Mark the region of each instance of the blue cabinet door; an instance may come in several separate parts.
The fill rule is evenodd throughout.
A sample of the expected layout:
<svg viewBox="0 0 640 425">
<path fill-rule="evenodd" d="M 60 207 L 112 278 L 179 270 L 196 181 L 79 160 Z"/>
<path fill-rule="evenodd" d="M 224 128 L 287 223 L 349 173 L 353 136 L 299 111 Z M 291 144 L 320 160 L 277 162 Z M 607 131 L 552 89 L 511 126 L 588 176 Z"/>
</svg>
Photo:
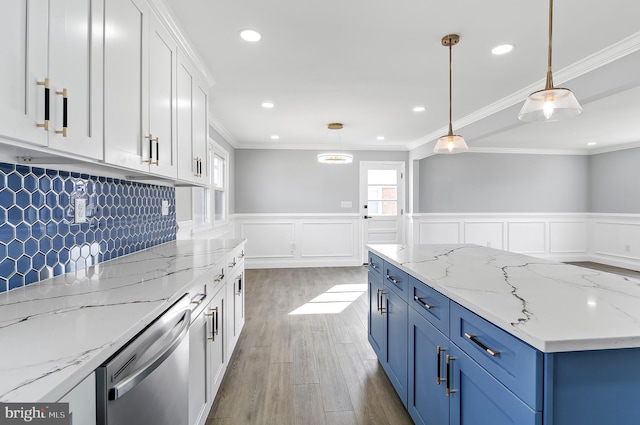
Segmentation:
<svg viewBox="0 0 640 425">
<path fill-rule="evenodd" d="M 368 339 L 379 360 L 383 363 L 386 357 L 386 317 L 384 314 L 383 301 L 384 303 L 383 294 L 384 285 L 380 274 L 372 274 L 371 271 L 368 276 L 369 311 L 368 314 Z"/>
<path fill-rule="evenodd" d="M 400 296 L 385 286 L 384 295 L 383 293 L 385 308 L 384 316 L 386 317 L 387 334 L 385 362 L 382 364 L 398 395 L 402 401 L 405 407 L 407 407 L 407 372 L 408 352 L 407 354 L 408 343 L 407 338 L 408 306 L 405 300 Z"/>
<path fill-rule="evenodd" d="M 408 410 L 415 424 L 420 425 L 449 425 L 449 401 L 445 391 L 446 384 L 445 370 L 445 357 L 449 352 L 449 340 L 437 329 L 419 313 L 410 308 L 408 319 L 409 330 L 408 377 L 408 397 L 407 404 Z"/>
<path fill-rule="evenodd" d="M 448 371 L 448 385 L 451 390 L 450 399 L 450 425 L 483 425 L 487 424 L 496 425 L 542 425 L 542 413 L 534 411 L 504 386 L 454 344 L 451 344 Z"/>
</svg>

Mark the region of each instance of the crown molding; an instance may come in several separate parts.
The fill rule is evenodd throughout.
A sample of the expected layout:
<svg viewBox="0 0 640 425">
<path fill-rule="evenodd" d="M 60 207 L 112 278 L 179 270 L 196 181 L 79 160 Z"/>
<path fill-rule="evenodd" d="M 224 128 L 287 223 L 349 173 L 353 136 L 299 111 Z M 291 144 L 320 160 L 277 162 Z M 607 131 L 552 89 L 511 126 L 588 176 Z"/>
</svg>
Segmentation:
<svg viewBox="0 0 640 425">
<path fill-rule="evenodd" d="M 226 142 L 230 144 L 233 148 L 237 149 L 241 148 L 240 143 L 235 138 L 223 125 L 216 117 L 209 113 L 208 120 L 210 126 L 224 138 Z"/>
<path fill-rule="evenodd" d="M 640 31 L 583 59 L 554 73 L 554 82 L 560 84 L 564 83 L 640 50 Z M 453 123 L 455 128 L 462 128 L 508 108 L 526 99 L 531 93 L 544 87 L 545 79 L 542 79 L 510 95 L 488 105 L 458 120 Z M 448 125 L 443 127 L 409 144 L 408 149 L 414 150 L 429 142 L 436 140 L 447 133 Z"/>
<path fill-rule="evenodd" d="M 366 145 L 350 146 L 346 147 L 342 146 L 321 144 L 310 145 L 288 144 L 264 142 L 265 143 L 244 143 L 237 148 L 240 149 L 257 149 L 280 150 L 304 150 L 345 152 L 362 151 L 388 151 L 407 152 L 409 151 L 407 147 L 403 145 Z"/>
<path fill-rule="evenodd" d="M 180 24 L 176 21 L 172 11 L 166 3 L 162 0 L 149 0 L 150 7 L 158 17 L 161 22 L 169 31 L 176 40 L 179 46 L 186 54 L 196 68 L 196 70 L 202 77 L 207 84 L 209 89 L 216 83 L 208 67 L 202 58 L 194 48 L 191 42 Z"/>
</svg>

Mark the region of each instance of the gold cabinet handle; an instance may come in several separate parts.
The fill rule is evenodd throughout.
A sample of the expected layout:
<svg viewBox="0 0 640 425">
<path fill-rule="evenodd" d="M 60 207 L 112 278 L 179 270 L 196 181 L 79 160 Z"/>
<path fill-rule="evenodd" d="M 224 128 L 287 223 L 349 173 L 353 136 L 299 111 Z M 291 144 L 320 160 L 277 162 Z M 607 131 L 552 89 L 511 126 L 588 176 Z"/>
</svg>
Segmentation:
<svg viewBox="0 0 640 425">
<path fill-rule="evenodd" d="M 425 302 L 424 299 L 416 295 L 414 296 L 414 300 L 419 302 L 423 307 L 429 310 L 433 308 L 433 306 Z"/>
<path fill-rule="evenodd" d="M 452 356 L 448 355 L 447 354 L 445 359 L 446 365 L 446 376 L 447 374 L 446 383 L 447 383 L 445 393 L 448 398 L 452 393 L 456 393 L 458 391 L 456 390 L 451 388 L 452 379 L 451 374 L 451 365 L 456 358 Z"/>
<path fill-rule="evenodd" d="M 439 385 L 443 382 L 447 382 L 447 379 L 440 376 L 441 374 L 441 356 L 442 352 L 446 351 L 446 349 L 438 345 L 436 351 L 437 357 L 436 355 L 437 360 L 436 375 L 436 384 Z"/>
<path fill-rule="evenodd" d="M 56 95 L 62 96 L 63 100 L 63 126 L 62 130 L 56 130 L 54 134 L 60 134 L 64 137 L 67 137 L 68 117 L 68 92 L 66 87 L 61 91 L 56 91 Z"/>
<path fill-rule="evenodd" d="M 44 93 L 45 97 L 44 104 L 44 123 L 38 123 L 36 127 L 41 128 L 48 132 L 50 128 L 50 82 L 49 78 L 45 78 L 44 81 L 37 81 L 37 85 L 44 86 Z"/>
<path fill-rule="evenodd" d="M 148 163 L 152 165 L 158 165 L 159 163 L 159 155 L 158 153 L 159 149 L 158 137 L 154 138 L 152 134 L 147 135 L 143 137 L 149 140 L 149 155 L 148 159 L 143 161 L 143 162 Z M 154 141 L 156 144 L 156 161 L 153 160 L 153 149 Z"/>
<path fill-rule="evenodd" d="M 473 342 L 489 354 L 494 357 L 498 356 L 501 352 L 497 350 L 493 350 L 478 340 L 476 335 L 465 333 L 464 336 L 468 339 Z"/>
</svg>

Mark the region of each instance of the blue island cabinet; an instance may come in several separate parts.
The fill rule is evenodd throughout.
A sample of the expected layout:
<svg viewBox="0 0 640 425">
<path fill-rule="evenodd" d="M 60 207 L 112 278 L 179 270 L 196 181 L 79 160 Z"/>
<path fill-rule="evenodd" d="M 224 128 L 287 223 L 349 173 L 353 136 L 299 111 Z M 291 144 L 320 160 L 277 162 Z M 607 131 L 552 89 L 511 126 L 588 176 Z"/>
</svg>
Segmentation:
<svg viewBox="0 0 640 425">
<path fill-rule="evenodd" d="M 408 276 L 403 272 L 397 269 L 389 270 L 387 264 L 374 255 L 369 254 L 369 272 L 368 276 L 369 298 L 370 303 L 368 321 L 369 325 L 368 338 L 381 364 L 405 407 L 407 406 L 407 316 L 408 306 L 402 294 L 402 289 L 406 288 Z M 379 269 L 378 265 L 383 265 Z"/>
<path fill-rule="evenodd" d="M 419 280 L 410 275 L 411 269 L 403 271 L 385 258 L 372 255 L 377 268 L 370 267 L 370 288 L 371 298 L 369 338 L 385 371 L 392 382 L 415 424 L 426 425 L 640 425 L 640 348 L 615 348 L 618 342 L 612 342 L 609 347 L 592 350 L 557 352 L 542 352 L 435 290 L 436 285 L 428 280 Z M 380 316 L 381 329 L 376 330 L 374 316 Z M 376 345 L 374 334 L 384 341 L 384 346 Z"/>
</svg>

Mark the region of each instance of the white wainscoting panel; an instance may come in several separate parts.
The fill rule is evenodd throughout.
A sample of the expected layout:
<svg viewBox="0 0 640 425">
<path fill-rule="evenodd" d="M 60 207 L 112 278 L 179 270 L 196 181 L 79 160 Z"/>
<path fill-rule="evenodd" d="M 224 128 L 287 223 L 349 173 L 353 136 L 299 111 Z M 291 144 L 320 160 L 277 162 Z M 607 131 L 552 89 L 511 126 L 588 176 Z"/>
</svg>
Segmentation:
<svg viewBox="0 0 640 425">
<path fill-rule="evenodd" d="M 294 223 L 286 223 L 273 222 L 269 223 L 241 223 L 240 230 L 240 237 L 247 239 L 246 248 L 246 258 L 273 258 L 294 257 L 296 235 Z"/>
<path fill-rule="evenodd" d="M 296 267 L 353 266 L 362 265 L 362 246 L 360 214 L 234 214 L 233 219 L 237 230 L 236 236 L 247 239 L 245 253 L 245 264 L 247 268 L 279 268 Z"/>
<path fill-rule="evenodd" d="M 588 248 L 587 243 L 587 225 L 585 221 L 571 222 L 573 221 L 553 221 L 549 223 L 549 252 L 553 254 L 567 254 L 582 253 L 586 252 Z"/>
<path fill-rule="evenodd" d="M 435 221 L 433 222 L 420 222 L 418 227 L 419 229 L 419 236 L 417 239 L 419 244 L 456 244 L 461 243 L 460 232 L 461 223 L 457 222 L 439 222 Z"/>
<path fill-rule="evenodd" d="M 464 222 L 464 239 L 465 243 L 475 244 L 500 249 L 504 249 L 504 222 Z"/>
<path fill-rule="evenodd" d="M 302 222 L 302 231 L 301 257 L 352 257 L 355 253 L 353 223 L 345 222 L 327 222 L 323 223 L 315 222 Z"/>
<path fill-rule="evenodd" d="M 510 222 L 508 225 L 508 250 L 512 252 L 527 254 L 546 254 L 545 246 L 546 234 L 545 222 Z"/>
<path fill-rule="evenodd" d="M 594 251 L 596 254 L 623 258 L 623 259 L 640 260 L 640 223 L 596 220 L 594 223 Z"/>
</svg>

